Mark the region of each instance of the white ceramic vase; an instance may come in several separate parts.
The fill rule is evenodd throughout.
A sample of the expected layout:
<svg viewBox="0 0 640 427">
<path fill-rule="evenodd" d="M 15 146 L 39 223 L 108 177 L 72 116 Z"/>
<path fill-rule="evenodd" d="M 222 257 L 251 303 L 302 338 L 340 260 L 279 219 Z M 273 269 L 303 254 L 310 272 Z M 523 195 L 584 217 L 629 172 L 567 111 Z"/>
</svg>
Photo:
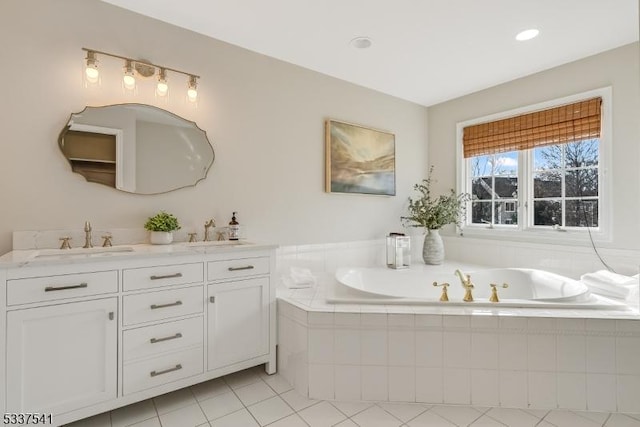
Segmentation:
<svg viewBox="0 0 640 427">
<path fill-rule="evenodd" d="M 443 242 L 438 229 L 428 229 L 424 239 L 423 252 L 423 259 L 425 264 L 438 265 L 443 263 L 445 254 Z"/>
<path fill-rule="evenodd" d="M 173 235 L 172 232 L 151 231 L 150 234 L 150 240 L 151 244 L 168 244 L 172 243 L 173 239 Z"/>
</svg>

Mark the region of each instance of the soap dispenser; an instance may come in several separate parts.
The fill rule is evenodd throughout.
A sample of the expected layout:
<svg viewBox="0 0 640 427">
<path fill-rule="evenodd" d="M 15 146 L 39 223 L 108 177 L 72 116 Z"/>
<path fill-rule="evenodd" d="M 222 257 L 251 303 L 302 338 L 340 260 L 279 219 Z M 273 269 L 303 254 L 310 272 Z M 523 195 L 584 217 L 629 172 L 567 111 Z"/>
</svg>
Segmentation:
<svg viewBox="0 0 640 427">
<path fill-rule="evenodd" d="M 237 212 L 233 212 L 231 222 L 230 220 L 229 227 L 229 240 L 239 240 L 240 229 L 240 225 L 236 218 L 236 216 Z"/>
</svg>

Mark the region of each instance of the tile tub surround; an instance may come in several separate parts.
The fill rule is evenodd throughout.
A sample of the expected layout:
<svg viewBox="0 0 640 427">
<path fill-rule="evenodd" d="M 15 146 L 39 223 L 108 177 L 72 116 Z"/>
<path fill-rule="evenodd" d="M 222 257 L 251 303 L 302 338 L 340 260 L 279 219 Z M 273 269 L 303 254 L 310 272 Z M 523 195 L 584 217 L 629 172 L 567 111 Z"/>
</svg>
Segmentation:
<svg viewBox="0 0 640 427">
<path fill-rule="evenodd" d="M 314 399 L 361 401 L 415 402 L 435 404 L 457 404 L 529 409 L 561 409 L 618 412 L 640 412 L 640 362 L 640 320 L 630 320 L 501 316 L 487 315 L 421 314 L 390 306 L 371 312 L 336 306 L 336 310 L 305 308 L 279 297 L 278 304 L 278 371 L 301 395 Z"/>
</svg>

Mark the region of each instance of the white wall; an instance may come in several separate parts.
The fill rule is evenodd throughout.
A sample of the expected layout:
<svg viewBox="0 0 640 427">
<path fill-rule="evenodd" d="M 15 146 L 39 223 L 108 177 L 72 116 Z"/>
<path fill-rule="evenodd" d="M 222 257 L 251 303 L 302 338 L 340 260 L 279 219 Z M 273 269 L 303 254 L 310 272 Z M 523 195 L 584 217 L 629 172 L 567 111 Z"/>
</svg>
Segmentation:
<svg viewBox="0 0 640 427">
<path fill-rule="evenodd" d="M 640 160 L 640 53 L 638 42 L 590 57 L 446 102 L 428 108 L 428 133 L 429 139 L 428 156 L 430 163 L 436 165 L 434 174 L 438 180 L 438 189 L 455 188 L 456 160 L 456 123 L 587 91 L 602 87 L 613 86 L 613 124 L 612 167 L 609 172 L 612 181 L 613 225 L 612 241 L 606 247 L 640 249 L 640 222 L 638 216 L 640 209 L 640 177 L 638 164 Z"/>
<path fill-rule="evenodd" d="M 426 108 L 260 55 L 93 0 L 3 0 L 0 6 L 0 80 L 2 87 L 0 102 L 0 254 L 11 250 L 11 231 L 20 230 L 81 228 L 87 219 L 98 229 L 141 227 L 148 216 L 163 208 L 177 215 L 185 226 L 201 232 L 204 221 L 213 215 L 220 225 L 229 222 L 232 211 L 238 211 L 241 224 L 248 225 L 249 238 L 287 244 L 334 242 L 378 238 L 400 226 L 399 219 L 413 184 L 421 179 L 426 171 L 427 112 Z M 156 105 L 195 122 L 208 133 L 217 157 L 208 178 L 195 187 L 157 196 L 132 195 L 86 181 L 71 170 L 58 148 L 57 137 L 72 112 L 80 112 L 85 106 L 121 103 L 136 102 Z M 329 117 L 391 131 L 396 134 L 397 197 L 324 194 L 324 138 L 323 121 Z M 137 96 L 125 95 L 120 85 L 122 62 L 102 57 L 102 85 L 98 88 L 84 88 L 82 80 L 82 46 L 142 59 L 201 75 L 198 109 L 185 102 L 186 78 L 170 73 L 171 97 L 165 104 L 154 97 L 151 82 L 141 82 Z"/>
</svg>

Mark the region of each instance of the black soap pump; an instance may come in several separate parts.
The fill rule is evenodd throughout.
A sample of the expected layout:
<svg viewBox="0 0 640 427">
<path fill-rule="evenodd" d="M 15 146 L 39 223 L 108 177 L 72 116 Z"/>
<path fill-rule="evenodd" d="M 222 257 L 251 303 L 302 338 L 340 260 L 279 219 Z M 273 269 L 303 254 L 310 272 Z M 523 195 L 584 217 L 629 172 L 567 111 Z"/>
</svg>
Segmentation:
<svg viewBox="0 0 640 427">
<path fill-rule="evenodd" d="M 237 212 L 233 212 L 232 218 L 229 224 L 229 240 L 239 240 L 240 229 L 240 225 L 236 218 L 236 216 Z"/>
</svg>

